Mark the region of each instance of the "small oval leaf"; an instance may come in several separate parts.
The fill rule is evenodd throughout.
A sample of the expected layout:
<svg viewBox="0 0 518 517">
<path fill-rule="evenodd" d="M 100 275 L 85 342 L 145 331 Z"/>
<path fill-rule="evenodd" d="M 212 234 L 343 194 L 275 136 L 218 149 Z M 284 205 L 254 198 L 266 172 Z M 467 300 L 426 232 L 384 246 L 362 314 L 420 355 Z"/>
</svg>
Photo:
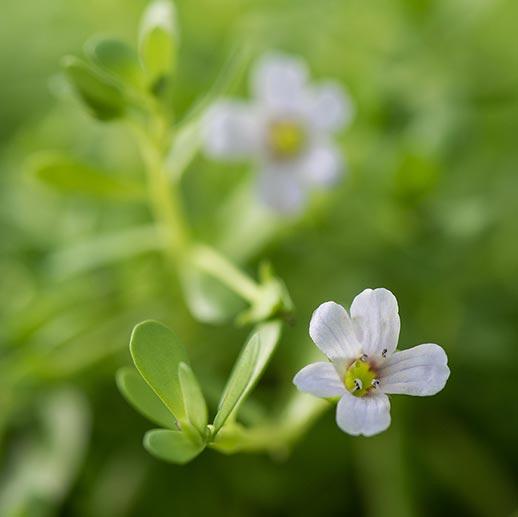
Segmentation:
<svg viewBox="0 0 518 517">
<path fill-rule="evenodd" d="M 118 370 L 116 377 L 116 382 L 119 390 L 129 404 L 133 406 L 140 413 L 158 425 L 171 429 L 177 429 L 176 422 L 174 417 L 160 399 L 144 380 L 137 371 L 129 367 L 125 367 Z"/>
<path fill-rule="evenodd" d="M 63 68 L 69 80 L 84 102 L 90 109 L 93 115 L 99 119 L 106 121 L 120 118 L 125 114 L 126 103 L 124 95 L 121 89 L 109 79 L 85 62 L 73 56 L 66 56 L 63 61 Z"/>
<path fill-rule="evenodd" d="M 155 321 L 145 321 L 134 328 L 130 342 L 130 351 L 135 365 L 144 379 L 176 418 L 181 421 L 186 415 L 178 373 L 178 367 L 181 362 L 188 363 L 187 352 L 177 336 L 165 326 Z"/>
<path fill-rule="evenodd" d="M 165 0 L 157 0 L 151 4 L 145 12 L 142 19 L 139 37 L 139 52 L 141 60 L 148 77 L 150 85 L 152 89 L 162 80 L 166 77 L 171 74 L 175 66 L 178 43 L 178 29 L 177 29 L 175 9 L 171 1 Z"/>
<path fill-rule="evenodd" d="M 90 60 L 113 78 L 120 81 L 124 84 L 128 84 L 138 89 L 143 89 L 145 84 L 144 74 L 137 54 L 135 50 L 124 42 L 116 39 L 95 37 L 88 41 L 85 46 L 85 52 Z"/>
<path fill-rule="evenodd" d="M 217 280 L 202 271 L 197 270 L 191 263 L 186 263 L 180 272 L 180 278 L 186 302 L 192 315 L 200 321 L 213 324 L 231 321 L 244 307 L 244 304 L 240 298 Z"/>
<path fill-rule="evenodd" d="M 205 447 L 204 442 L 195 443 L 188 438 L 185 434 L 180 431 L 165 430 L 161 429 L 155 429 L 147 432 L 144 437 L 144 446 L 146 450 L 156 457 L 162 460 L 178 464 L 184 464 L 189 462 L 201 453 Z"/>
<path fill-rule="evenodd" d="M 115 176 L 114 174 L 98 170 L 91 166 L 77 161 L 70 157 L 59 153 L 45 152 L 31 157 L 27 164 L 28 171 L 38 180 L 57 191 L 67 194 L 77 194 L 90 197 L 108 199 L 118 201 L 135 201 L 145 199 L 145 187 L 137 182 Z"/>
<path fill-rule="evenodd" d="M 208 418 L 207 406 L 199 384 L 190 366 L 183 362 L 179 364 L 178 371 L 181 389 L 182 389 L 184 404 L 188 420 L 192 423 L 199 432 L 201 436 L 205 435 Z"/>
</svg>

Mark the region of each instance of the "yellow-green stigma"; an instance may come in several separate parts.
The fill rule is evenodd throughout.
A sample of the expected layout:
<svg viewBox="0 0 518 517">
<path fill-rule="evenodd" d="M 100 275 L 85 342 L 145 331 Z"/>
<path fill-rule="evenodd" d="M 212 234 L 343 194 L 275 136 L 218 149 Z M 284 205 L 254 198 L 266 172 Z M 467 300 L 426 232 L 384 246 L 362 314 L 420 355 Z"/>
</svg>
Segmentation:
<svg viewBox="0 0 518 517">
<path fill-rule="evenodd" d="M 350 365 L 345 374 L 344 381 L 346 388 L 354 395 L 358 397 L 364 396 L 366 394 L 372 389 L 376 387 L 378 383 L 376 372 L 371 367 L 367 361 L 362 359 L 358 359 Z"/>
<path fill-rule="evenodd" d="M 282 120 L 272 123 L 269 129 L 268 142 L 273 155 L 279 158 L 289 158 L 298 154 L 301 150 L 304 144 L 306 137 L 304 130 L 300 125 L 292 121 L 286 120 Z"/>
</svg>

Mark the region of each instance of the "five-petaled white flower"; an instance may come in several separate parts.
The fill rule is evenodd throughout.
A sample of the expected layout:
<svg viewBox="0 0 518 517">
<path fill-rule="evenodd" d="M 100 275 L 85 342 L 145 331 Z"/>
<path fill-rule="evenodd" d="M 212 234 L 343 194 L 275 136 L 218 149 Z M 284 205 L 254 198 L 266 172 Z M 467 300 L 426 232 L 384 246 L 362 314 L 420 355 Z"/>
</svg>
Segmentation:
<svg viewBox="0 0 518 517">
<path fill-rule="evenodd" d="M 366 289 L 354 299 L 349 314 L 342 306 L 330 301 L 319 306 L 313 315 L 310 324 L 310 336 L 320 350 L 329 358 L 330 362 L 317 362 L 304 367 L 294 378 L 294 383 L 299 390 L 324 398 L 340 397 L 337 405 L 336 420 L 339 427 L 348 434 L 371 436 L 387 429 L 390 424 L 390 403 L 387 394 L 404 394 L 420 396 L 433 395 L 443 389 L 450 373 L 444 349 L 435 344 L 422 344 L 403 351 L 396 351 L 400 328 L 397 300 L 387 289 Z"/>
<path fill-rule="evenodd" d="M 308 69 L 302 60 L 284 54 L 276 53 L 263 56 L 256 65 L 251 76 L 252 101 L 223 100 L 215 104 L 208 112 L 204 126 L 204 141 L 206 153 L 213 158 L 231 160 L 252 159 L 258 170 L 258 192 L 261 200 L 277 212 L 288 214 L 297 212 L 302 208 L 309 190 L 315 187 L 325 187 L 333 184 L 343 168 L 343 158 L 331 139 L 332 134 L 346 125 L 352 117 L 352 106 L 342 87 L 336 82 L 328 81 L 312 86 L 308 84 Z"/>
</svg>

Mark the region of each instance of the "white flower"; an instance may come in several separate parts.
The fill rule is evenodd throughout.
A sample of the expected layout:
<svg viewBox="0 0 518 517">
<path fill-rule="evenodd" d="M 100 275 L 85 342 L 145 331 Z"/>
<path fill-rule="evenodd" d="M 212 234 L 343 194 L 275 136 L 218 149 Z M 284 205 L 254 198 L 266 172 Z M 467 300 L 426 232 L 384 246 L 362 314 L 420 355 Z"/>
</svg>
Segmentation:
<svg viewBox="0 0 518 517">
<path fill-rule="evenodd" d="M 387 429 L 390 424 L 390 404 L 388 394 L 403 394 L 421 396 L 434 395 L 443 389 L 450 373 L 444 349 L 435 344 L 422 344 L 403 351 L 396 351 L 400 328 L 397 300 L 387 289 L 366 289 L 354 299 L 349 314 L 342 306 L 330 301 L 319 306 L 313 315 L 310 324 L 310 336 L 320 350 L 329 358 L 330 362 L 317 362 L 307 366 L 297 373 L 293 381 L 299 390 L 324 398 L 339 398 L 336 414 L 336 420 L 339 427 L 348 434 L 371 436 Z"/>
<path fill-rule="evenodd" d="M 330 186 L 335 182 L 343 167 L 342 157 L 330 136 L 349 122 L 352 116 L 352 108 L 349 100 L 339 83 L 327 81 L 312 87 L 308 82 L 308 70 L 303 60 L 277 53 L 263 56 L 254 68 L 251 79 L 253 100 L 249 102 L 230 100 L 221 101 L 210 109 L 204 124 L 205 152 L 213 158 L 231 160 L 253 160 L 258 170 L 258 193 L 263 202 L 280 213 L 292 213 L 300 210 L 310 188 Z"/>
</svg>

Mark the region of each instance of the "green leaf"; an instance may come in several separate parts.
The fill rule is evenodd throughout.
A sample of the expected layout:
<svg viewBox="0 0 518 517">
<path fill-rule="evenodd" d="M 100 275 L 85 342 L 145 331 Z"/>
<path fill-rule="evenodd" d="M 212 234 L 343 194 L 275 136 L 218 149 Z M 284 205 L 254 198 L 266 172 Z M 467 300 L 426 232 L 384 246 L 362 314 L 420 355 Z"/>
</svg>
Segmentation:
<svg viewBox="0 0 518 517">
<path fill-rule="evenodd" d="M 177 50 L 179 37 L 176 22 L 176 15 L 174 6 L 169 0 L 158 0 L 150 4 L 150 5 L 144 13 L 140 27 L 139 42 L 139 51 L 141 60 L 148 77 L 150 85 L 152 89 L 162 80 L 171 74 L 174 69 L 176 62 Z"/>
<path fill-rule="evenodd" d="M 174 463 L 181 464 L 185 464 L 193 459 L 202 452 L 205 447 L 203 442 L 196 443 L 190 440 L 185 434 L 180 431 L 158 429 L 149 431 L 145 434 L 144 441 L 144 445 L 145 449 L 157 458 Z"/>
<path fill-rule="evenodd" d="M 241 299 L 231 291 L 209 275 L 195 268 L 190 264 L 186 264 L 181 271 L 180 277 L 186 301 L 192 315 L 200 321 L 207 323 L 220 323 L 232 320 L 235 316 L 243 307 L 243 303 Z"/>
<path fill-rule="evenodd" d="M 117 386 L 124 397 L 137 411 L 158 425 L 171 429 L 176 429 L 176 420 L 172 414 L 143 379 L 136 370 L 129 367 L 125 367 L 118 370 L 116 377 Z"/>
<path fill-rule="evenodd" d="M 178 367 L 181 362 L 189 363 L 185 348 L 175 334 L 165 326 L 155 321 L 145 321 L 134 328 L 130 343 L 130 351 L 135 365 L 142 376 L 166 406 L 179 421 L 185 419 L 186 413 L 178 373 Z"/>
<path fill-rule="evenodd" d="M 55 279 L 62 280 L 87 273 L 97 268 L 104 267 L 125 261 L 146 253 L 163 251 L 165 244 L 161 229 L 154 224 L 145 224 L 145 225 L 129 227 L 115 232 L 108 232 L 96 233 L 90 238 L 81 237 L 70 243 L 65 247 L 49 254 L 45 264 L 50 276 Z"/>
<path fill-rule="evenodd" d="M 208 414 L 206 402 L 201 389 L 193 371 L 188 364 L 183 362 L 179 364 L 178 371 L 179 378 L 182 391 L 184 404 L 188 420 L 195 426 L 203 437 L 206 432 L 206 428 L 208 421 Z"/>
<path fill-rule="evenodd" d="M 101 120 L 111 120 L 120 118 L 125 114 L 126 102 L 123 91 L 110 79 L 85 62 L 73 56 L 68 56 L 63 59 L 62 65 L 69 80 L 82 99 L 89 108 L 94 116 Z"/>
<path fill-rule="evenodd" d="M 124 84 L 128 84 L 138 89 L 143 89 L 145 85 L 145 77 L 136 52 L 134 49 L 122 41 L 116 39 L 102 38 L 95 37 L 88 41 L 85 46 L 85 52 L 90 60 L 113 78 L 120 81 Z"/>
<path fill-rule="evenodd" d="M 0 486 L 0 516 L 11 517 L 57 515 L 63 504 L 63 500 L 73 485 L 88 453 L 89 436 L 91 415 L 88 402 L 81 393 L 68 389 L 50 392 L 40 389 L 40 397 L 35 394 L 34 405 L 37 411 L 33 413 L 30 428 L 26 428 L 21 436 L 13 436 L 13 446 L 9 454 L 9 460 L 2 466 L 2 482 Z"/>
<path fill-rule="evenodd" d="M 88 165 L 76 161 L 72 158 L 59 153 L 48 152 L 39 154 L 31 158 L 28 163 L 29 172 L 40 181 L 60 192 L 68 194 L 79 194 L 91 197 L 108 199 L 120 201 L 127 201 L 142 200 L 145 195 L 145 188 L 141 184 L 100 171 Z"/>
<path fill-rule="evenodd" d="M 220 429 L 230 417 L 235 417 L 239 407 L 249 394 L 260 377 L 279 340 L 281 331 L 281 323 L 276 321 L 259 325 L 246 343 L 235 365 L 222 396 L 214 422 L 215 434 Z"/>
</svg>

